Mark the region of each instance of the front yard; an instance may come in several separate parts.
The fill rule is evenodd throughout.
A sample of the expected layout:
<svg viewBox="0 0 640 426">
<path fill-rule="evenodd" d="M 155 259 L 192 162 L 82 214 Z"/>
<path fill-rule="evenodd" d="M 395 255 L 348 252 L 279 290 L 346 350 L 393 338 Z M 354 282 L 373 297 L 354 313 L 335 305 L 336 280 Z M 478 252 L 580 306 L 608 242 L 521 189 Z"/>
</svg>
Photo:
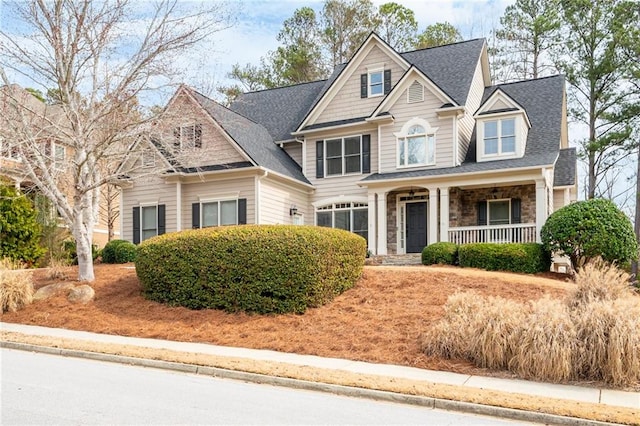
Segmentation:
<svg viewBox="0 0 640 426">
<path fill-rule="evenodd" d="M 325 306 L 309 310 L 303 315 L 268 316 L 226 313 L 212 310 L 195 311 L 180 307 L 170 307 L 144 299 L 132 264 L 124 265 L 95 265 L 96 280 L 92 285 L 96 292 L 96 300 L 86 305 L 70 304 L 64 296 L 36 302 L 21 311 L 3 314 L 2 321 L 131 336 L 216 344 L 340 358 L 473 374 L 510 374 L 503 372 L 489 372 L 462 360 L 447 360 L 423 355 L 419 349 L 419 335 L 443 316 L 443 307 L 448 297 L 457 291 L 474 290 L 482 295 L 503 297 L 517 301 L 526 301 L 540 298 L 547 294 L 553 297 L 563 297 L 571 286 L 562 275 L 531 276 L 446 267 L 394 267 L 366 266 L 362 277 L 355 286 Z M 35 270 L 34 277 L 35 289 L 60 280 L 46 280 L 46 270 Z M 69 281 L 76 275 L 71 267 L 67 274 Z"/>
</svg>

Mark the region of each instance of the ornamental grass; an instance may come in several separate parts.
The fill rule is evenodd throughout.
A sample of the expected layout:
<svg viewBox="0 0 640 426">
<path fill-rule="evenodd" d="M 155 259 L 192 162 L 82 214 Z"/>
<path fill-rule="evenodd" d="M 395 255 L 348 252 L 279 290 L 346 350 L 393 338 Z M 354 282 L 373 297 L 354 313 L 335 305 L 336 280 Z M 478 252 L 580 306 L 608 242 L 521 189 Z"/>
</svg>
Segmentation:
<svg viewBox="0 0 640 426">
<path fill-rule="evenodd" d="M 2 308 L 2 312 L 14 312 L 31 303 L 33 298 L 34 290 L 31 273 L 27 271 L 21 270 L 22 266 L 17 262 L 6 259 L 0 259 L 0 305 Z"/>
</svg>

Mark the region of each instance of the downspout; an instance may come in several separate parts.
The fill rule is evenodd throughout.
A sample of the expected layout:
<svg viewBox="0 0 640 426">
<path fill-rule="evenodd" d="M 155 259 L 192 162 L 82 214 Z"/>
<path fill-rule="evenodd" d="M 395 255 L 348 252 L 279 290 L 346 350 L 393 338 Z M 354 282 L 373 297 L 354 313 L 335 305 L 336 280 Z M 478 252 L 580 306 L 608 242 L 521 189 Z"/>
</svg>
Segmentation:
<svg viewBox="0 0 640 426">
<path fill-rule="evenodd" d="M 305 141 L 306 139 L 301 140 L 295 137 L 295 141 L 301 143 L 302 147 L 302 157 L 301 162 L 302 162 L 301 166 L 303 175 L 306 176 L 306 168 L 307 170 L 306 163 L 306 145 Z"/>
</svg>

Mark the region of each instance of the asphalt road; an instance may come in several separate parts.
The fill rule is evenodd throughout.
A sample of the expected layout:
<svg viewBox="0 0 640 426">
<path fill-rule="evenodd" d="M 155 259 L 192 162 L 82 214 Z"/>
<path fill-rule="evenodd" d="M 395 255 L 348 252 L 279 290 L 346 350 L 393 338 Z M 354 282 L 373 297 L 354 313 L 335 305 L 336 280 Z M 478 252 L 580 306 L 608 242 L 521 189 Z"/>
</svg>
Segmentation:
<svg viewBox="0 0 640 426">
<path fill-rule="evenodd" d="M 359 424 L 504 425 L 527 424 L 513 421 L 386 402 L 340 396 L 326 393 L 299 390 L 126 365 L 0 348 L 1 388 L 0 425 L 47 424 L 249 424 Z"/>
</svg>

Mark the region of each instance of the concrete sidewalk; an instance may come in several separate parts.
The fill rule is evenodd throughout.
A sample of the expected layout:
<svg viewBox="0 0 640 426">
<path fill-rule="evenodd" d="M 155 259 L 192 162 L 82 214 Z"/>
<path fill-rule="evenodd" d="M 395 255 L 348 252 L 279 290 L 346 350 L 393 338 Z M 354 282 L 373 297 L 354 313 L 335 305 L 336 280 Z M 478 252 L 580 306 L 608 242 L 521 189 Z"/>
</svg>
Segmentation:
<svg viewBox="0 0 640 426">
<path fill-rule="evenodd" d="M 406 379 L 432 383 L 457 386 L 469 389 L 485 389 L 548 398 L 619 407 L 639 411 L 638 421 L 640 422 L 640 393 L 588 387 L 545 383 L 522 380 L 475 376 L 438 371 L 433 371 L 395 365 L 373 364 L 348 360 L 277 352 L 273 351 L 226 347 L 199 343 L 192 343 L 101 334 L 0 322 L 0 331 L 16 333 L 28 336 L 40 336 L 114 345 L 124 345 L 142 348 L 162 349 L 191 354 L 203 354 L 224 357 L 238 358 L 256 361 L 273 362 L 297 366 L 311 367 L 342 372 L 385 377 L 392 379 Z M 556 423 L 564 423 L 559 419 L 536 418 L 530 420 Z M 4 347 L 17 347 L 6 342 L 1 342 Z M 23 349 L 35 349 L 29 345 L 24 345 Z M 128 356 L 125 362 L 132 363 Z M 106 359 L 113 362 L 118 359 Z M 574 422 L 564 424 L 582 424 Z"/>
</svg>

